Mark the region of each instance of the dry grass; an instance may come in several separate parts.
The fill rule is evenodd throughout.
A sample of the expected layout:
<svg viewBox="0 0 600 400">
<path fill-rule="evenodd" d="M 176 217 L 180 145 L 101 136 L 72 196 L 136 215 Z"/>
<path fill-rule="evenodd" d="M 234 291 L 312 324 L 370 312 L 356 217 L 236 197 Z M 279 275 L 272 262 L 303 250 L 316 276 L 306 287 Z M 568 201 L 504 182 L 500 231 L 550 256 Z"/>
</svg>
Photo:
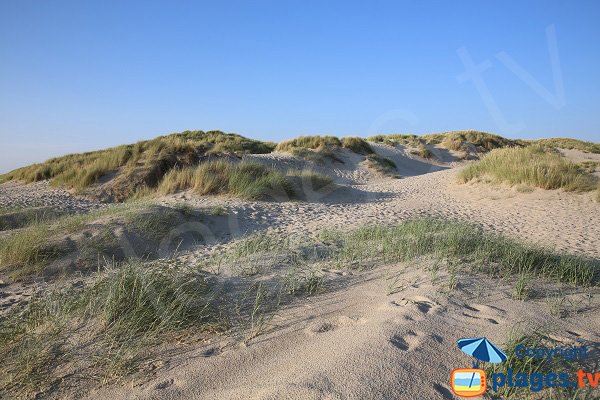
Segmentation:
<svg viewBox="0 0 600 400">
<path fill-rule="evenodd" d="M 195 193 L 202 195 L 213 194 L 227 194 L 246 199 L 276 199 L 293 198 L 294 190 L 291 184 L 284 175 L 274 169 L 270 169 L 258 163 L 244 162 L 235 162 L 224 160 L 215 160 L 202 163 L 195 167 L 187 167 L 180 169 L 173 169 L 165 175 L 158 187 L 159 194 L 167 194 L 191 188 Z"/>
<path fill-rule="evenodd" d="M 349 149 L 355 153 L 365 155 L 369 154 L 373 154 L 374 152 L 368 142 L 361 138 L 357 137 L 345 137 L 341 139 L 342 147 Z"/>
<path fill-rule="evenodd" d="M 176 165 L 181 166 L 198 164 L 200 155 L 228 153 L 238 154 L 251 153 L 267 153 L 273 150 L 273 144 L 248 139 L 238 135 L 225 133 L 218 131 L 205 132 L 199 131 L 188 131 L 160 137 L 155 139 L 116 147 L 105 150 L 65 156 L 51 159 L 45 162 L 18 169 L 2 176 L 2 181 L 17 180 L 29 182 L 52 179 L 54 185 L 66 187 L 80 192 L 110 173 L 115 172 L 124 177 L 125 186 L 134 186 L 119 189 L 125 193 L 124 198 L 128 198 L 135 192 L 147 186 L 155 186 L 164 174 Z"/>
<path fill-rule="evenodd" d="M 513 185 L 528 185 L 545 189 L 563 189 L 567 191 L 591 191 L 597 188 L 597 178 L 582 170 L 574 163 L 564 159 L 558 154 L 546 152 L 542 147 L 536 146 L 521 148 L 511 148 L 494 150 L 476 162 L 468 166 L 460 172 L 459 178 L 463 183 L 476 179 L 488 179 L 496 183 L 505 183 Z"/>
<path fill-rule="evenodd" d="M 389 145 L 394 146 L 398 144 L 412 146 L 414 147 L 420 145 L 423 141 L 423 139 L 416 135 L 410 134 L 392 134 L 388 135 L 376 135 L 368 137 L 367 140 L 372 142 L 383 143 Z"/>
<path fill-rule="evenodd" d="M 570 149 L 574 149 L 586 152 L 600 154 L 600 143 L 596 143 L 579 140 L 575 139 L 567 138 L 553 138 L 549 139 L 543 139 L 528 141 L 524 141 L 527 143 L 540 145 L 555 148 Z"/>
<path fill-rule="evenodd" d="M 466 144 L 469 143 L 478 147 L 483 151 L 490 151 L 497 148 L 514 147 L 519 146 L 519 142 L 496 135 L 484 132 L 469 130 L 464 131 L 455 131 L 443 133 L 423 135 L 422 138 L 426 140 L 428 143 L 437 144 L 441 144 L 445 147 L 452 150 L 464 150 Z"/>
<path fill-rule="evenodd" d="M 429 150 L 425 144 L 421 143 L 420 143 L 417 148 L 417 149 L 411 151 L 411 154 L 417 155 L 420 157 L 427 159 L 431 159 L 435 157 L 433 153 Z"/>
<path fill-rule="evenodd" d="M 329 136 L 302 136 L 294 139 L 281 142 L 275 147 L 275 151 L 288 152 L 292 151 L 295 148 L 316 149 L 329 146 L 342 146 L 342 142 L 337 137 Z"/>
<path fill-rule="evenodd" d="M 368 167 L 372 168 L 378 172 L 383 175 L 399 178 L 399 177 L 396 165 L 392 160 L 386 157 L 383 157 L 373 154 L 367 156 L 365 162 Z"/>
</svg>

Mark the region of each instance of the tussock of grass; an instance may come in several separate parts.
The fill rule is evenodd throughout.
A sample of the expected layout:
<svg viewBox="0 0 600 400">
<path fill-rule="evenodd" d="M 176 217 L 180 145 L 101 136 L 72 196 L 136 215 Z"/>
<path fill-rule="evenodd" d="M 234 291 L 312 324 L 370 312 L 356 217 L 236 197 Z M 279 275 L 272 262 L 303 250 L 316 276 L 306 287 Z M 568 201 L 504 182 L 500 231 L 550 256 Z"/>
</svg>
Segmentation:
<svg viewBox="0 0 600 400">
<path fill-rule="evenodd" d="M 434 158 L 434 154 L 429 150 L 425 144 L 422 143 L 418 145 L 417 149 L 411 151 L 412 154 L 417 155 L 423 158 L 430 159 Z"/>
<path fill-rule="evenodd" d="M 575 139 L 567 138 L 552 138 L 548 139 L 538 139 L 540 140 L 525 141 L 528 143 L 555 148 L 569 149 L 573 149 L 582 151 L 592 153 L 600 154 L 600 143 L 596 143 L 579 140 Z"/>
<path fill-rule="evenodd" d="M 341 139 L 342 147 L 349 149 L 355 153 L 365 155 L 375 153 L 371 147 L 368 142 L 361 138 L 357 137 L 345 137 Z"/>
<path fill-rule="evenodd" d="M 173 169 L 164 177 L 158 188 L 159 192 L 163 194 L 173 193 L 180 190 L 191 189 L 200 195 L 213 194 L 229 194 L 240 198 L 256 200 L 261 199 L 271 199 L 290 198 L 294 196 L 294 190 L 291 184 L 284 175 L 274 169 L 270 169 L 258 163 L 246 162 L 233 162 L 226 160 L 215 160 L 202 163 L 195 167 L 188 167 L 181 169 Z"/>
<path fill-rule="evenodd" d="M 459 178 L 463 183 L 476 179 L 489 179 L 497 183 L 505 183 L 513 185 L 523 184 L 548 189 L 563 189 L 567 191 L 591 191 L 597 187 L 597 178 L 581 170 L 576 164 L 564 159 L 560 155 L 546 152 L 541 147 L 531 146 L 532 147 L 499 149 L 487 154 L 478 161 L 468 166 L 460 172 Z"/>
<path fill-rule="evenodd" d="M 397 176 L 397 168 L 395 163 L 390 159 L 386 157 L 383 157 L 373 154 L 367 156 L 366 161 L 367 166 L 374 169 L 378 172 L 384 175 Z"/>
<path fill-rule="evenodd" d="M 332 146 L 342 146 L 342 142 L 337 137 L 331 136 L 302 136 L 297 138 L 281 142 L 275 147 L 275 151 L 288 152 L 295 148 L 316 149 L 321 147 Z"/>
<path fill-rule="evenodd" d="M 217 329 L 220 322 L 213 306 L 214 293 L 209 283 L 201 275 L 172 270 L 157 264 L 142 263 L 135 261 L 102 273 L 96 277 L 92 283 L 81 288 L 73 288 L 49 292 L 41 292 L 26 305 L 13 311 L 0 321 L 0 347 L 4 360 L 0 368 L 0 388 L 6 393 L 29 394 L 49 388 L 67 371 L 75 373 L 85 369 L 85 378 L 94 375 L 107 380 L 115 379 L 134 370 L 142 359 L 147 356 L 147 345 L 166 339 L 172 333 L 193 327 L 195 332 Z M 60 364 L 57 357 L 60 353 Z"/>
</svg>

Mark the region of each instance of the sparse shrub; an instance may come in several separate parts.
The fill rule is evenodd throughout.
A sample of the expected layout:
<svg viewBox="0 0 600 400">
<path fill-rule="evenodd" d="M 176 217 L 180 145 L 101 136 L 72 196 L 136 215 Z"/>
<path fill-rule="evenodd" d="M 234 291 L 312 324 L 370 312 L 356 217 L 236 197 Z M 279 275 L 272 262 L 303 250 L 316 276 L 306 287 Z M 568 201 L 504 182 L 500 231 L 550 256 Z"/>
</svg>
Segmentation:
<svg viewBox="0 0 600 400">
<path fill-rule="evenodd" d="M 361 138 L 357 137 L 345 137 L 341 139 L 342 147 L 349 149 L 355 153 L 365 155 L 369 154 L 373 154 L 374 152 L 368 142 Z"/>
<path fill-rule="evenodd" d="M 499 149 L 489 153 L 476 162 L 468 166 L 460 172 L 459 178 L 463 183 L 479 178 L 488 178 L 495 182 L 500 183 L 531 185 L 545 189 L 563 189 L 567 191 L 591 191 L 597 187 L 597 178 L 579 169 L 577 165 L 563 158 L 557 154 L 545 152 L 543 148 L 536 146 L 523 148 L 515 148 Z"/>
</svg>

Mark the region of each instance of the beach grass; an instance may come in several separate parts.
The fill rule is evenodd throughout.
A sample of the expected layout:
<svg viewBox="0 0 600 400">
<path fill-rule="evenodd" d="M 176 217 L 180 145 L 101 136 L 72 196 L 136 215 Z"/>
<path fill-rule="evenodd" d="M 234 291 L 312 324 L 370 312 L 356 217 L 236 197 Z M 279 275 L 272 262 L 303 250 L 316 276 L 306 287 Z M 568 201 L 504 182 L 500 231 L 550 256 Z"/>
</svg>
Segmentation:
<svg viewBox="0 0 600 400">
<path fill-rule="evenodd" d="M 367 141 L 361 138 L 357 137 L 345 137 L 341 139 L 342 147 L 349 149 L 355 153 L 365 155 L 375 153 L 371 147 Z"/>
<path fill-rule="evenodd" d="M 195 332 L 220 330 L 222 322 L 213 309 L 214 293 L 210 284 L 202 275 L 172 270 L 156 264 L 138 261 L 132 261 L 101 273 L 94 278 L 93 282 L 82 287 L 40 292 L 25 306 L 16 308 L 0 321 L 0 347 L 4 360 L 1 366 L 0 386 L 4 392 L 28 395 L 51 388 L 67 365 L 76 374 L 83 370 L 88 374 L 95 374 L 105 381 L 111 381 L 133 371 L 148 354 L 145 350 L 147 346 L 160 340 L 168 340 L 167 335 L 193 326 Z"/>
<path fill-rule="evenodd" d="M 239 162 L 234 162 L 227 160 L 212 160 L 200 164 L 194 167 L 187 167 L 180 169 L 173 169 L 165 175 L 158 187 L 158 192 L 162 194 L 174 193 L 181 190 L 191 189 L 196 193 L 201 195 L 214 194 L 226 194 L 245 199 L 254 200 L 260 200 L 282 198 L 291 198 L 295 195 L 293 186 L 283 174 L 273 169 L 267 168 L 261 164 L 243 161 Z"/>
<path fill-rule="evenodd" d="M 497 183 L 503 183 L 513 185 L 528 185 L 545 189 L 562 189 L 566 191 L 575 191 L 580 192 L 596 190 L 599 180 L 594 176 L 584 171 L 576 164 L 563 158 L 558 154 L 550 152 L 539 146 L 528 146 L 530 147 L 498 149 L 483 156 L 480 160 L 465 167 L 459 174 L 459 180 L 464 183 L 477 179 L 485 179 Z"/>
</svg>

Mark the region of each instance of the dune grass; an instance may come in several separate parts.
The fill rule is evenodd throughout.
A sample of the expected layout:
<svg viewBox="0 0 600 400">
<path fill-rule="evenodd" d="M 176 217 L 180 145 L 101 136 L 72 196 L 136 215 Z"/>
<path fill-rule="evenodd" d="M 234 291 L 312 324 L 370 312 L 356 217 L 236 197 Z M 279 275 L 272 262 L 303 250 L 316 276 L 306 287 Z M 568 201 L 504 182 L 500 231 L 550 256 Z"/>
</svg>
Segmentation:
<svg viewBox="0 0 600 400">
<path fill-rule="evenodd" d="M 366 162 L 367 166 L 374 169 L 382 175 L 399 177 L 396 165 L 392 160 L 386 157 L 382 157 L 374 154 L 367 155 Z"/>
<path fill-rule="evenodd" d="M 99 181 L 102 177 L 112 172 L 136 174 L 140 176 L 139 183 L 134 179 L 128 179 L 142 186 L 154 186 L 166 172 L 176 165 L 182 166 L 198 164 L 198 155 L 228 153 L 240 154 L 251 153 L 267 153 L 273 150 L 274 144 L 248 139 L 234 134 L 228 134 L 218 131 L 186 131 L 128 145 L 124 145 L 104 150 L 53 158 L 45 162 L 18 169 L 2 176 L 2 181 L 17 180 L 27 182 L 32 182 L 49 179 L 53 179 L 53 184 L 80 191 Z"/>
<path fill-rule="evenodd" d="M 320 190 L 328 186 L 333 184 L 333 180 L 329 177 L 318 173 L 309 169 L 303 170 L 293 170 L 287 171 L 286 176 L 299 179 L 298 185 L 301 189 Z"/>
<path fill-rule="evenodd" d="M 275 146 L 275 151 L 288 152 L 295 148 L 318 149 L 319 147 L 330 146 L 342 146 L 342 143 L 339 138 L 332 136 L 303 136 L 278 143 L 276 147 Z"/>
<path fill-rule="evenodd" d="M 50 388 L 60 380 L 63 374 L 72 373 L 86 379 L 94 375 L 104 381 L 114 380 L 135 370 L 141 361 L 149 355 L 147 348 L 150 344 L 165 340 L 174 333 L 193 327 L 196 333 L 219 329 L 222 323 L 214 309 L 213 303 L 214 293 L 211 285 L 202 275 L 178 271 L 156 264 L 133 261 L 101 273 L 90 283 L 80 287 L 41 292 L 26 305 L 14 309 L 0 321 L 0 350 L 3 355 L 3 361 L 0 366 L 0 388 L 5 392 L 27 396 Z"/>
<path fill-rule="evenodd" d="M 368 137 L 367 140 L 368 141 L 379 143 L 382 143 L 393 146 L 397 144 L 405 145 L 415 147 L 421 144 L 425 140 L 420 137 L 416 135 L 412 134 L 391 134 L 387 135 L 376 135 Z"/>
<path fill-rule="evenodd" d="M 600 143 L 596 143 L 584 141 L 576 139 L 566 138 L 548 138 L 550 139 L 527 140 L 526 143 L 554 148 L 571 149 L 579 150 L 584 152 L 600 154 Z"/>
<path fill-rule="evenodd" d="M 514 147 L 519 146 L 519 142 L 493 134 L 479 131 L 469 130 L 463 131 L 454 131 L 443 133 L 422 135 L 422 138 L 432 144 L 440 144 L 449 149 L 454 150 L 463 150 L 466 143 L 470 143 L 486 151 L 490 151 L 497 148 Z"/>
<path fill-rule="evenodd" d="M 117 240 L 113 233 L 109 231 L 110 221 L 103 221 L 105 225 L 97 235 L 83 238 L 81 243 L 75 243 L 67 237 L 79 234 L 90 224 L 99 220 L 116 218 L 126 223 L 131 230 L 136 232 L 145 239 L 157 239 L 171 229 L 176 221 L 176 210 L 155 206 L 146 202 L 132 202 L 121 204 L 117 204 L 85 214 L 67 215 L 47 220 L 37 220 L 24 228 L 0 238 L 0 271 L 8 273 L 13 280 L 21 280 L 33 276 L 38 276 L 44 272 L 44 267 L 63 256 L 74 254 L 78 251 L 83 255 L 92 251 L 103 253 L 100 249 L 112 249 L 118 246 Z"/>
<path fill-rule="evenodd" d="M 411 154 L 418 155 L 418 156 L 426 159 L 430 159 L 434 158 L 434 154 L 429 150 L 425 144 L 421 143 L 420 143 L 416 149 L 411 151 Z"/>
<path fill-rule="evenodd" d="M 0 365 L 0 390 L 13 393 L 31 393 L 52 387 L 66 374 L 85 370 L 84 380 L 93 375 L 107 381 L 126 375 L 137 369 L 144 358 L 153 356 L 156 345 L 170 340 L 209 331 L 221 330 L 236 319 L 229 314 L 246 310 L 250 337 L 254 337 L 264 330 L 267 306 L 265 298 L 268 281 L 276 285 L 274 290 L 292 295 L 311 295 L 328 288 L 322 267 L 360 271 L 382 265 L 419 260 L 452 260 L 452 265 L 467 273 L 485 273 L 495 277 L 533 276 L 578 285 L 593 285 L 597 283 L 599 264 L 597 260 L 554 252 L 483 231 L 476 226 L 460 222 L 431 219 L 414 219 L 395 225 L 377 225 L 342 231 L 338 230 L 324 231 L 317 237 L 290 238 L 267 234 L 257 234 L 237 242 L 214 258 L 206 260 L 204 268 L 227 265 L 239 274 L 230 278 L 238 285 L 243 280 L 256 290 L 256 296 L 241 295 L 235 308 L 230 307 L 213 279 L 201 272 L 160 262 L 129 261 L 102 272 L 85 284 L 62 289 L 40 291 L 28 304 L 19 305 L 0 321 L 0 351 L 6 361 Z"/>
<path fill-rule="evenodd" d="M 289 198 L 294 197 L 294 189 L 292 185 L 283 174 L 273 169 L 268 168 L 258 163 L 246 162 L 234 162 L 226 160 L 211 160 L 194 167 L 186 167 L 182 169 L 173 169 L 165 175 L 158 187 L 158 192 L 162 194 L 173 193 L 180 190 L 191 189 L 200 195 L 213 194 L 227 194 L 250 200 Z"/>
<path fill-rule="evenodd" d="M 358 268 L 362 268 L 383 263 L 400 262 L 424 256 L 432 256 L 439 259 L 461 259 L 461 263 L 475 271 L 484 271 L 497 276 L 515 276 L 526 274 L 555 280 L 576 285 L 590 285 L 597 282 L 600 262 L 583 257 L 553 252 L 543 248 L 530 245 L 498 235 L 484 232 L 479 228 L 466 223 L 433 219 L 418 219 L 391 226 L 369 226 L 345 233 L 338 231 L 325 232 L 321 237 L 332 246 L 331 256 L 341 264 L 354 265 Z"/>
<path fill-rule="evenodd" d="M 342 147 L 349 149 L 355 153 L 365 155 L 375 153 L 371 147 L 367 141 L 361 138 L 357 137 L 345 137 L 341 139 Z"/>
<path fill-rule="evenodd" d="M 488 179 L 496 183 L 505 183 L 513 185 L 523 184 L 548 189 L 563 189 L 567 191 L 591 191 L 597 188 L 597 178 L 581 170 L 576 164 L 564 159 L 560 155 L 544 151 L 543 147 L 535 146 L 531 147 L 499 149 L 491 152 L 462 170 L 459 174 L 459 179 L 463 182 L 468 182 L 475 179 Z"/>
</svg>

